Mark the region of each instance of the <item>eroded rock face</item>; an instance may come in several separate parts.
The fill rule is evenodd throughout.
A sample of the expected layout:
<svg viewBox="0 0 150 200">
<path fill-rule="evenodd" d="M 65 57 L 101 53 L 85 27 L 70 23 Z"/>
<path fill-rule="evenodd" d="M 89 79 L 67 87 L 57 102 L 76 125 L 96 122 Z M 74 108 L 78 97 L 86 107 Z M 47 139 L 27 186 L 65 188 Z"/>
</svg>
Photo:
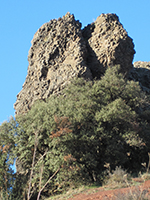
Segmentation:
<svg viewBox="0 0 150 200">
<path fill-rule="evenodd" d="M 92 75 L 90 71 L 85 62 L 87 54 L 86 44 L 82 36 L 81 27 L 81 23 L 75 20 L 73 15 L 68 13 L 64 16 L 55 21 L 55 19 L 45 24 L 36 32 L 32 41 L 32 45 L 29 51 L 28 61 L 29 61 L 28 73 L 22 91 L 18 94 L 17 98 L 17 102 L 15 104 L 16 114 L 21 114 L 27 112 L 31 107 L 34 102 L 38 99 L 44 99 L 48 98 L 52 94 L 59 93 L 69 81 L 69 79 L 77 76 L 81 76 L 92 79 Z"/>
<path fill-rule="evenodd" d="M 139 61 L 135 62 L 134 61 L 133 67 L 130 72 L 130 74 L 129 78 L 135 81 L 138 81 L 139 82 L 141 87 L 143 91 L 150 95 L 150 62 L 146 62 Z"/>
<path fill-rule="evenodd" d="M 115 14 L 102 14 L 96 19 L 95 23 L 91 24 L 84 28 L 83 32 L 83 36 L 88 39 L 88 50 L 89 54 L 87 63 L 93 74 L 93 76 L 100 77 L 107 67 L 109 67 L 113 66 L 119 63 L 121 67 L 121 71 L 124 73 L 128 72 L 132 66 L 132 63 L 133 57 L 135 53 L 134 49 L 134 45 L 131 38 L 130 38 L 120 22 L 118 16 Z"/>
<path fill-rule="evenodd" d="M 82 30 L 81 29 L 81 23 L 74 18 L 74 15 L 68 13 L 61 18 L 52 20 L 44 25 L 36 32 L 32 41 L 32 45 L 29 51 L 28 59 L 29 63 L 28 72 L 23 88 L 17 96 L 17 100 L 14 106 L 17 115 L 26 113 L 37 99 L 47 99 L 50 95 L 59 94 L 64 87 L 68 84 L 70 79 L 74 77 L 83 77 L 87 79 L 100 78 L 100 77 L 107 67 L 110 67 L 116 64 L 120 64 L 122 72 L 128 73 L 132 65 L 133 56 L 135 52 L 132 40 L 128 35 L 119 21 L 118 17 L 114 14 L 103 14 L 99 16 L 95 22 L 89 25 Z"/>
</svg>

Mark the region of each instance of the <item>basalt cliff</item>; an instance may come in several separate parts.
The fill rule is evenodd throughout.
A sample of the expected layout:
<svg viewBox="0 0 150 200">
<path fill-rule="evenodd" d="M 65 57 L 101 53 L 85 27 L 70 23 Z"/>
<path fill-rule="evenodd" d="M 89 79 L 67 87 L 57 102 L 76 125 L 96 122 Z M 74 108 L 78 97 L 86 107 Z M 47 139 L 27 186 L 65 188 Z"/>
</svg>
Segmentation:
<svg viewBox="0 0 150 200">
<path fill-rule="evenodd" d="M 17 100 L 14 106 L 17 115 L 26 113 L 32 106 L 35 101 L 39 99 L 45 100 L 52 95 L 61 93 L 62 89 L 68 84 L 73 77 L 83 77 L 90 80 L 95 78 L 99 79 L 104 72 L 106 68 L 119 64 L 121 68 L 122 73 L 137 81 L 143 76 L 147 76 L 146 71 L 144 75 L 139 76 L 138 67 L 133 67 L 132 63 L 135 52 L 133 42 L 120 22 L 118 16 L 115 14 L 102 14 L 97 18 L 95 22 L 90 24 L 82 29 L 80 21 L 75 20 L 75 16 L 68 13 L 61 18 L 51 20 L 51 21 L 41 26 L 34 36 L 32 41 L 32 45 L 29 51 L 28 59 L 29 63 L 27 76 L 21 92 L 17 96 Z M 144 88 L 145 87 L 144 83 L 142 83 Z M 137 63 L 136 66 L 138 65 L 141 63 Z"/>
</svg>

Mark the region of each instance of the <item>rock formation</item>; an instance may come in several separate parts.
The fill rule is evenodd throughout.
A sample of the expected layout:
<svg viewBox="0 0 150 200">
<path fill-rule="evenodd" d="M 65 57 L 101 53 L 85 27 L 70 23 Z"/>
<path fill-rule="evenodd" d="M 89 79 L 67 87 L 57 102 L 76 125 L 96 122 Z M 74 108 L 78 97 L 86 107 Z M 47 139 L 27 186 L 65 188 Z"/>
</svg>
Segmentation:
<svg viewBox="0 0 150 200">
<path fill-rule="evenodd" d="M 46 99 L 53 94 L 59 94 L 62 89 L 68 84 L 70 79 L 74 77 L 83 77 L 87 79 L 99 78 L 104 72 L 107 67 L 110 67 L 116 64 L 120 64 L 123 73 L 128 73 L 132 66 L 132 62 L 135 51 L 134 50 L 134 45 L 131 38 L 130 38 L 115 14 L 103 14 L 99 16 L 95 22 L 87 26 L 82 31 L 81 24 L 78 20 L 75 20 L 74 15 L 68 13 L 61 18 L 52 20 L 44 25 L 36 32 L 32 41 L 32 45 L 29 51 L 28 60 L 29 61 L 28 72 L 23 88 L 17 96 L 17 100 L 14 106 L 17 115 L 26 113 L 37 99 Z"/>
<path fill-rule="evenodd" d="M 130 75 L 129 74 L 129 79 L 133 79 L 131 80 L 137 81 L 139 82 L 141 87 L 143 91 L 150 95 L 150 62 L 144 62 L 138 61 L 139 62 L 135 62 L 133 65 L 133 68 L 131 68 Z"/>
<path fill-rule="evenodd" d="M 110 67 L 116 65 L 116 64 L 120 64 L 123 73 L 128 73 L 128 72 L 132 66 L 132 62 L 135 51 L 134 50 L 134 44 L 132 43 L 132 39 L 130 38 L 120 22 L 118 16 L 114 14 L 101 14 L 96 20 L 94 24 L 89 25 L 83 29 L 83 36 L 88 39 L 87 44 L 89 56 L 88 57 L 88 63 L 87 61 L 88 66 L 91 70 L 92 74 L 97 77 L 98 76 L 99 78 L 106 68 L 106 67 Z"/>
</svg>

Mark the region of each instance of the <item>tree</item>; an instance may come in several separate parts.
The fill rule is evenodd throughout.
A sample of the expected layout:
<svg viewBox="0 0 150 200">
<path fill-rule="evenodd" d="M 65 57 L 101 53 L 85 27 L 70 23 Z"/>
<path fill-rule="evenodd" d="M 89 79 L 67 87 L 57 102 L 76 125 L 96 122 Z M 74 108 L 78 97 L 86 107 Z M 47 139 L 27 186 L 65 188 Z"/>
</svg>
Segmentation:
<svg viewBox="0 0 150 200">
<path fill-rule="evenodd" d="M 73 131 L 70 129 L 71 125 L 67 117 L 58 117 L 54 115 L 51 116 L 52 113 L 47 113 L 46 104 L 39 104 L 33 108 L 27 115 L 16 118 L 20 124 L 18 128 L 24 130 L 17 135 L 16 146 L 16 150 L 18 153 L 17 157 L 23 167 L 23 172 L 24 176 L 28 177 L 27 186 L 25 189 L 27 195 L 27 199 L 38 199 L 40 195 L 47 195 L 47 196 L 55 190 L 57 191 L 60 186 L 59 181 L 61 179 L 60 176 L 55 177 L 59 172 L 66 168 L 68 169 L 71 164 L 67 165 L 72 158 L 71 157 L 67 159 L 68 155 L 64 148 L 62 151 L 62 145 L 60 145 L 65 139 L 67 134 L 69 134 Z"/>
<path fill-rule="evenodd" d="M 147 154 L 150 150 L 150 137 L 149 133 L 150 129 L 149 123 L 150 109 L 150 100 L 141 90 L 139 84 L 124 78 L 123 74 L 119 73 L 119 66 L 107 69 L 103 77 L 99 80 L 89 81 L 79 78 L 72 81 L 59 97 L 53 96 L 45 101 L 37 101 L 26 115 L 18 116 L 15 121 L 16 125 L 9 134 L 13 139 L 15 146 L 13 149 L 14 154 L 17 158 L 17 162 L 20 167 L 17 172 L 16 181 L 22 180 L 22 186 L 19 193 L 31 199 L 37 199 L 41 196 L 49 196 L 54 193 L 63 191 L 68 187 L 99 181 L 108 163 L 114 170 L 116 166 L 120 166 L 128 170 L 136 171 L 141 169 L 141 163 L 148 162 Z"/>
<path fill-rule="evenodd" d="M 9 123 L 7 121 L 3 123 L 0 127 L 0 198 L 3 199 L 10 199 L 12 191 L 12 188 L 14 184 L 14 181 L 15 177 L 14 172 L 11 167 L 11 166 L 14 162 L 15 156 L 13 153 L 13 149 L 15 148 L 15 144 L 11 132 L 15 129 L 16 125 L 15 119 L 14 121 L 13 118 L 10 118 Z"/>
</svg>

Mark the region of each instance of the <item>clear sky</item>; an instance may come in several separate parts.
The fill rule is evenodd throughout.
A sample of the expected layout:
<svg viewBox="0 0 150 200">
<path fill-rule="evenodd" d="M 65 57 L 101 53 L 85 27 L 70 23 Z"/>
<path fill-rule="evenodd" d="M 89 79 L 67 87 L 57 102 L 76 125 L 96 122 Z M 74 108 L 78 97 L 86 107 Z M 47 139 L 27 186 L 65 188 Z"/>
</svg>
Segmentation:
<svg viewBox="0 0 150 200">
<path fill-rule="evenodd" d="M 98 16 L 103 13 L 116 13 L 119 17 L 120 21 L 132 39 L 135 45 L 136 54 L 133 61 L 150 61 L 150 0 L 127 0 L 123 1 L 119 0 L 4 0 L 0 0 L 0 75 L 0 123 L 12 116 L 14 116 L 14 112 L 13 105 L 16 100 L 16 96 L 21 90 L 27 74 L 28 62 L 27 60 L 28 52 L 31 46 L 31 41 L 36 31 L 45 23 L 55 18 L 56 19 L 63 16 L 68 12 L 75 15 L 75 18 L 81 22 L 83 26 L 95 21 Z"/>
</svg>

